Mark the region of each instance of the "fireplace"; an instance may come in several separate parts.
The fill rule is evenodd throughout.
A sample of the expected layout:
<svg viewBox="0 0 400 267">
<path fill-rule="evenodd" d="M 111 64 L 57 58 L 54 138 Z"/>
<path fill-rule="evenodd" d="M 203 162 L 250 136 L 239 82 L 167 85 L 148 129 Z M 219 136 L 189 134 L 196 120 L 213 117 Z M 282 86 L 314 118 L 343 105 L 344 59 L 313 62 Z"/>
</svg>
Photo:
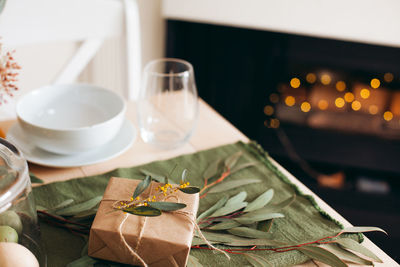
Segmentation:
<svg viewBox="0 0 400 267">
<path fill-rule="evenodd" d="M 373 45 L 281 33 L 169 20 L 167 24 L 167 56 L 182 58 L 191 62 L 194 66 L 199 95 L 250 138 L 256 140 L 275 158 L 354 224 L 363 225 L 371 224 L 385 228 L 390 232 L 390 238 L 381 240 L 378 235 L 371 238 L 395 259 L 399 260 L 391 243 L 400 242 L 400 231 L 393 226 L 400 224 L 400 165 L 398 161 L 400 154 L 400 48 Z M 333 182 L 321 182 L 315 174 L 333 174 Z"/>
</svg>

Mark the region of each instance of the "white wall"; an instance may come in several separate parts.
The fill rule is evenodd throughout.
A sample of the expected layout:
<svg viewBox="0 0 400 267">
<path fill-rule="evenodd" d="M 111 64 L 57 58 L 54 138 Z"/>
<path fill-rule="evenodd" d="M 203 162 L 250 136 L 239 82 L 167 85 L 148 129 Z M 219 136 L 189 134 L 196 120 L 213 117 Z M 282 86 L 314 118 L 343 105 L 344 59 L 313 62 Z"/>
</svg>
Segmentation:
<svg viewBox="0 0 400 267">
<path fill-rule="evenodd" d="M 22 67 L 20 74 L 18 85 L 20 90 L 12 100 L 8 104 L 0 106 L 0 119 L 7 119 L 11 117 L 15 117 L 14 107 L 15 103 L 20 96 L 32 89 L 51 83 L 56 76 L 67 62 L 71 55 L 76 51 L 78 44 L 74 43 L 52 43 L 17 47 L 15 55 L 16 60 Z M 105 42 L 100 51 L 82 74 L 78 81 L 91 83 L 115 90 L 122 93 L 124 85 L 126 86 L 123 72 L 122 55 L 119 44 L 123 40 L 117 39 L 112 39 Z M 164 40 L 165 30 L 164 21 L 161 17 L 161 0 L 137 0 L 139 5 L 142 40 L 142 63 L 145 64 L 150 60 L 164 56 Z"/>
</svg>

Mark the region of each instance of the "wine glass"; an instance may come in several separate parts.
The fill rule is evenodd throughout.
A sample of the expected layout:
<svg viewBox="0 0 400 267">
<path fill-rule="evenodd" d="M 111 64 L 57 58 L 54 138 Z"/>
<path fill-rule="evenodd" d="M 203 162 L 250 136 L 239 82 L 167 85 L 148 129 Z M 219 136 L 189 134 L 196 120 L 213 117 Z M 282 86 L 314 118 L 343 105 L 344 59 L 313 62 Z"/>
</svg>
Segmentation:
<svg viewBox="0 0 400 267">
<path fill-rule="evenodd" d="M 149 62 L 145 67 L 143 77 L 143 81 L 138 100 L 138 119 L 141 136 L 144 142 L 154 145 L 159 148 L 168 149 L 177 147 L 187 142 L 193 133 L 197 123 L 198 115 L 198 97 L 196 88 L 193 68 L 191 64 L 185 60 L 170 58 L 164 58 Z"/>
</svg>

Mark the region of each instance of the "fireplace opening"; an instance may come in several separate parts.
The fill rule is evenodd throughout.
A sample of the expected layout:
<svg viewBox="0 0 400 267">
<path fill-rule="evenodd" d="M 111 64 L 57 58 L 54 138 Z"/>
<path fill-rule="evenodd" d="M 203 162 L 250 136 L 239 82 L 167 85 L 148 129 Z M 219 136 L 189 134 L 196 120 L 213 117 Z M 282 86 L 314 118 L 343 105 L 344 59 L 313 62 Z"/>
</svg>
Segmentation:
<svg viewBox="0 0 400 267">
<path fill-rule="evenodd" d="M 400 222 L 400 166 L 398 162 L 400 157 L 400 48 L 387 47 L 273 32 L 246 29 L 170 20 L 167 24 L 167 56 L 186 59 L 194 65 L 199 96 L 207 102 L 245 134 L 262 145 L 267 152 L 354 225 L 374 225 L 386 229 L 390 234 L 390 238 L 373 235 L 367 235 L 395 260 L 400 261 L 395 249 L 400 239 L 400 230 L 396 227 Z"/>
</svg>

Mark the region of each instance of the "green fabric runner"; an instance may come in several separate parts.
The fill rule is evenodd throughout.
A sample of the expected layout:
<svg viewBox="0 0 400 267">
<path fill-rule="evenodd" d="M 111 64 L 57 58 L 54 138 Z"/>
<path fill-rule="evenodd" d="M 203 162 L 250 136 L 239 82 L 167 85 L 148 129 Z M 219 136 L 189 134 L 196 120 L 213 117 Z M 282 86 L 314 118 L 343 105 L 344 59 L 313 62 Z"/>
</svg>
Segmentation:
<svg viewBox="0 0 400 267">
<path fill-rule="evenodd" d="M 271 187 L 276 191 L 272 203 L 277 203 L 297 193 L 296 201 L 284 210 L 285 218 L 274 221 L 271 231 L 278 240 L 289 241 L 293 243 L 301 243 L 314 240 L 337 233 L 342 228 L 340 224 L 331 218 L 316 205 L 312 197 L 303 195 L 286 177 L 275 168 L 268 159 L 266 153 L 255 143 L 246 144 L 241 142 L 227 145 L 163 161 L 158 161 L 131 168 L 120 168 L 105 174 L 53 183 L 34 188 L 34 193 L 37 206 L 52 207 L 65 200 L 72 198 L 78 203 L 103 194 L 110 177 L 119 177 L 139 179 L 144 179 L 139 169 L 145 169 L 160 174 L 168 173 L 177 163 L 179 167 L 190 169 L 190 175 L 188 179 L 192 185 L 203 187 L 202 173 L 211 162 L 228 156 L 240 150 L 244 152 L 239 162 L 260 161 L 255 167 L 247 168 L 232 175 L 229 179 L 262 178 L 262 183 L 251 184 L 239 189 L 233 189 L 225 193 L 231 196 L 243 190 L 248 192 L 248 202 Z M 65 230 L 41 223 L 42 239 L 48 254 L 48 266 L 52 267 L 63 266 L 72 261 L 81 257 L 81 252 L 86 242 L 82 237 L 74 235 Z M 230 262 L 221 254 L 206 250 L 192 249 L 191 254 L 197 258 L 205 266 L 239 266 L 250 265 L 242 255 L 232 255 Z M 299 251 L 293 251 L 281 253 L 264 251 L 258 251 L 257 253 L 266 257 L 275 266 L 288 266 L 303 263 L 309 259 Z M 221 193 L 217 194 L 208 194 L 200 203 L 199 212 L 203 211 L 212 205 L 221 197 Z"/>
</svg>

